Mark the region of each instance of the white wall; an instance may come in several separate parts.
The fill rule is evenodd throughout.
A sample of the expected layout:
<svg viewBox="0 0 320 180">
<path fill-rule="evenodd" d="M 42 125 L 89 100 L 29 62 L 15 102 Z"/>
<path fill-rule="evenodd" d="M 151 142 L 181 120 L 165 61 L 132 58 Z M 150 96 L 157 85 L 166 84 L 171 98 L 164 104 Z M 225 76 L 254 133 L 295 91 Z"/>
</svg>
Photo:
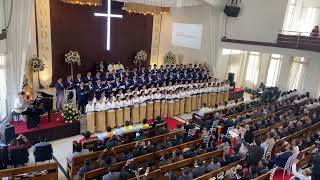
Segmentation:
<svg viewBox="0 0 320 180">
<path fill-rule="evenodd" d="M 282 29 L 286 11 L 288 0 L 243 0 L 241 3 L 241 8 L 239 16 L 235 18 L 231 18 L 231 17 L 227 19 L 227 38 L 232 39 L 245 40 L 250 41 L 271 42 L 275 42 L 277 38 L 278 31 Z"/>
<path fill-rule="evenodd" d="M 221 35 L 221 22 L 220 20 L 223 14 L 221 10 L 216 9 L 209 5 L 204 5 L 200 6 L 179 8 L 172 8 L 170 14 L 164 14 L 162 18 L 160 38 L 159 55 L 158 60 L 158 64 L 162 64 L 164 55 L 170 50 L 173 51 L 176 55 L 183 54 L 183 62 L 177 62 L 180 63 L 207 63 L 212 70 L 215 70 L 216 65 L 214 60 L 219 53 L 218 43 L 220 43 Z M 172 40 L 172 22 L 180 23 L 195 24 L 203 24 L 203 29 L 202 42 L 201 49 L 194 49 L 190 48 L 173 46 L 171 42 Z"/>
<path fill-rule="evenodd" d="M 320 65 L 320 53 L 316 52 L 307 51 L 292 49 L 281 48 L 273 47 L 261 46 L 241 44 L 231 43 L 221 43 L 223 48 L 243 50 L 246 51 L 254 51 L 264 53 L 261 59 L 261 63 L 265 63 L 263 69 L 260 69 L 258 80 L 258 82 L 263 82 L 266 80 L 267 72 L 267 64 L 269 54 L 279 54 L 283 55 L 282 63 L 281 65 L 279 77 L 277 85 L 280 89 L 284 90 L 288 90 L 288 82 L 290 69 L 293 56 L 301 57 L 305 57 L 308 61 L 308 67 L 303 81 L 302 90 L 304 92 L 309 92 L 314 97 L 320 96 L 320 73 L 319 69 Z M 224 59 L 220 59 L 217 61 L 224 61 Z"/>
</svg>

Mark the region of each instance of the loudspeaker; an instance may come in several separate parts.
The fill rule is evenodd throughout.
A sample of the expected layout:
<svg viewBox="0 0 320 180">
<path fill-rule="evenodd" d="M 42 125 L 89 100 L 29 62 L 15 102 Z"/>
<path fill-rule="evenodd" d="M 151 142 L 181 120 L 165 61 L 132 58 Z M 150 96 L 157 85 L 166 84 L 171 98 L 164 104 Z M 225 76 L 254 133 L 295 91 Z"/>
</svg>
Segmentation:
<svg viewBox="0 0 320 180">
<path fill-rule="evenodd" d="M 231 84 L 232 83 L 234 82 L 235 74 L 236 73 L 228 73 L 228 80 Z"/>
<path fill-rule="evenodd" d="M 225 14 L 229 17 L 236 17 L 238 16 L 240 11 L 240 7 L 234 6 L 230 6 L 226 5 L 224 11 Z"/>
<path fill-rule="evenodd" d="M 3 140 L 5 144 L 9 144 L 15 137 L 15 133 L 14 126 L 12 125 L 6 125 L 3 131 Z"/>
</svg>

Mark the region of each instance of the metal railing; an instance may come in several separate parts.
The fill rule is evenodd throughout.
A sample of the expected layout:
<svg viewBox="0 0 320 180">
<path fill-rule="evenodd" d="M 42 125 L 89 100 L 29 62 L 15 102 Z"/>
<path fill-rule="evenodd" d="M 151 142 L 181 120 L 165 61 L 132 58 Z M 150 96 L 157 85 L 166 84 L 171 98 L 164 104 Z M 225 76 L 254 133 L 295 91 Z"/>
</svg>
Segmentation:
<svg viewBox="0 0 320 180">
<path fill-rule="evenodd" d="M 279 44 L 284 44 L 290 46 L 295 46 L 296 48 L 309 49 L 311 48 L 314 49 L 316 48 L 320 50 L 320 39 L 319 35 L 320 35 L 319 33 L 318 36 L 311 36 L 311 32 L 306 32 L 290 31 L 280 30 L 278 35 L 277 42 Z"/>
</svg>

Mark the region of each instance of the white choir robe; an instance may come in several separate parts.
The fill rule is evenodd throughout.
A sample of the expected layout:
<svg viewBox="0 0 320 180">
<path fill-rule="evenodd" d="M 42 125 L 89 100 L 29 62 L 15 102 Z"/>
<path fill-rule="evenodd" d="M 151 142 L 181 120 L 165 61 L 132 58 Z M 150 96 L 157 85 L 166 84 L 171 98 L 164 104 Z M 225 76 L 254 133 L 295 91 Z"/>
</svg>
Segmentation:
<svg viewBox="0 0 320 180">
<path fill-rule="evenodd" d="M 138 97 L 136 98 L 132 98 L 132 103 L 135 104 L 139 104 L 140 102 Z"/>
<path fill-rule="evenodd" d="M 124 107 L 128 107 L 134 104 L 132 102 L 130 99 L 129 101 L 125 100 L 123 101 L 123 105 Z"/>
<path fill-rule="evenodd" d="M 113 104 L 115 104 L 115 108 L 121 108 L 125 105 L 123 105 L 123 101 L 117 101 Z"/>
<path fill-rule="evenodd" d="M 105 103 L 103 103 L 97 102 L 95 106 L 95 111 L 105 111 L 106 109 Z"/>
<path fill-rule="evenodd" d="M 86 107 L 86 113 L 89 113 L 95 111 L 95 107 L 94 103 L 90 104 L 87 104 Z"/>
<path fill-rule="evenodd" d="M 108 110 L 116 108 L 115 103 L 113 102 L 111 103 L 108 101 L 105 106 L 106 106 L 106 110 Z"/>
</svg>

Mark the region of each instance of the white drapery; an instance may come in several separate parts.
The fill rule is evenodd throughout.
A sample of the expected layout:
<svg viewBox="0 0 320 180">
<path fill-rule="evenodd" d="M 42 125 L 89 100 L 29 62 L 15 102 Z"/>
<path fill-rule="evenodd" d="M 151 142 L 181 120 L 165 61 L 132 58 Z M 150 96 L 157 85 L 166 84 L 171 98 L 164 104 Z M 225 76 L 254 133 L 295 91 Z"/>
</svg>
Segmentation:
<svg viewBox="0 0 320 180">
<path fill-rule="evenodd" d="M 6 42 L 7 47 L 7 51 L 6 56 L 4 60 L 5 70 L 6 97 L 7 111 L 7 115 L 13 107 L 15 97 L 19 91 L 21 91 L 25 66 L 28 57 L 27 56 L 28 49 L 31 43 L 31 28 L 32 12 L 33 0 L 13 1 L 9 0 L 5 0 L 5 17 L 9 17 L 10 12 L 11 2 L 13 2 L 12 15 L 11 22 L 8 31 L 8 36 Z"/>
<path fill-rule="evenodd" d="M 116 1 L 128 3 L 136 3 L 148 5 L 154 6 L 169 7 L 178 7 L 193 6 L 197 6 L 203 4 L 203 2 L 199 0 L 116 0 Z"/>
<path fill-rule="evenodd" d="M 288 88 L 292 90 L 293 89 L 302 90 L 303 88 L 303 83 L 306 72 L 308 67 L 308 63 L 305 58 L 295 57 L 292 63 L 290 71 L 288 84 Z"/>
</svg>

